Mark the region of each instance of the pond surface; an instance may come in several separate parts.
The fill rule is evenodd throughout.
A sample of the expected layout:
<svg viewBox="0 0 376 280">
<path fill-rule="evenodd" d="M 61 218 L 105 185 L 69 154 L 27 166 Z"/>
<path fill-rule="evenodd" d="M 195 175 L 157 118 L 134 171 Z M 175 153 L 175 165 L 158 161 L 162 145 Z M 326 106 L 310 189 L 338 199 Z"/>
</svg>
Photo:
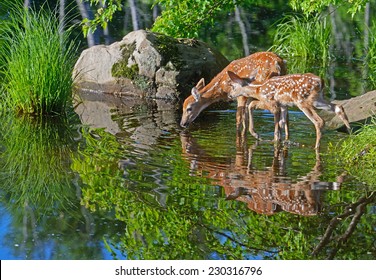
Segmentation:
<svg viewBox="0 0 376 280">
<path fill-rule="evenodd" d="M 235 104 L 226 109 L 207 108 L 188 130 L 182 130 L 179 125 L 181 114 L 180 106 L 159 101 L 143 102 L 82 93 L 82 102 L 66 120 L 1 117 L 0 142 L 0 259 L 327 259 L 376 259 L 376 209 L 375 186 L 367 186 L 359 179 L 348 176 L 342 169 L 340 160 L 327 155 L 328 147 L 349 136 L 341 132 L 325 130 L 322 140 L 321 155 L 317 156 L 314 150 L 315 132 L 312 123 L 299 111 L 290 111 L 291 141 L 277 147 L 267 141 L 257 143 L 251 136 L 238 134 L 235 127 Z M 328 99 L 345 99 L 361 94 L 370 89 L 356 63 L 335 61 L 328 69 L 314 68 L 306 69 L 326 79 Z M 242 56 L 240 34 L 231 29 L 229 37 L 221 24 L 216 24 L 206 36 L 208 41 L 220 49 L 230 60 Z M 255 118 L 256 131 L 265 139 L 273 139 L 273 117 L 267 111 L 256 111 Z M 261 45 L 270 45 L 263 33 L 257 37 L 256 27 L 252 34 L 251 51 L 261 50 Z"/>
<path fill-rule="evenodd" d="M 344 173 L 338 160 L 330 159 L 326 154 L 329 143 L 335 144 L 348 135 L 335 131 L 325 131 L 322 141 L 321 155 L 317 157 L 314 151 L 315 133 L 311 122 L 299 111 L 290 111 L 291 141 L 277 148 L 269 141 L 256 143 L 252 137 L 236 134 L 234 104 L 225 110 L 207 109 L 187 131 L 179 127 L 180 114 L 175 105 L 154 101 L 144 104 L 131 100 L 82 94 L 83 101 L 67 120 L 37 120 L 3 117 L 1 135 L 0 234 L 0 259 L 323 259 L 327 258 L 346 259 L 374 259 L 376 255 L 375 240 L 376 222 L 375 187 L 366 185 Z M 264 139 L 272 139 L 273 121 L 272 115 L 265 111 L 256 111 L 256 129 Z"/>
</svg>

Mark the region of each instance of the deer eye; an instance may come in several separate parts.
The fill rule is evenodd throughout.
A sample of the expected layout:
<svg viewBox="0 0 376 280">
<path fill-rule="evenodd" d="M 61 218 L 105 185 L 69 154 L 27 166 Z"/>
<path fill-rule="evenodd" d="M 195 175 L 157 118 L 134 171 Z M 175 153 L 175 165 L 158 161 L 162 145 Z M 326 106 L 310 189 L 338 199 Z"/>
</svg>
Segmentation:
<svg viewBox="0 0 376 280">
<path fill-rule="evenodd" d="M 192 108 L 190 107 L 189 107 L 185 110 L 188 112 L 192 112 Z"/>
</svg>

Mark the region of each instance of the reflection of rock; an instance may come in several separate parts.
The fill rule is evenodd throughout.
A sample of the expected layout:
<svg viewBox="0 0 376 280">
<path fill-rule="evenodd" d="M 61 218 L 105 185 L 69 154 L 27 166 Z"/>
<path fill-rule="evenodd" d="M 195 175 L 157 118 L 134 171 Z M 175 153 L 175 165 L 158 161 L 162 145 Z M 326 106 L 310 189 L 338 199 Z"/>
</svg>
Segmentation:
<svg viewBox="0 0 376 280">
<path fill-rule="evenodd" d="M 372 91 L 362 95 L 346 100 L 337 101 L 333 101 L 333 103 L 342 105 L 348 117 L 350 123 L 361 122 L 372 116 L 376 114 L 376 91 Z M 343 122 L 333 113 L 325 111 L 321 111 L 320 114 L 326 122 L 326 126 L 329 128 L 336 129 L 343 126 Z"/>
<path fill-rule="evenodd" d="M 103 128 L 110 133 L 122 137 L 124 134 L 134 141 L 133 145 L 143 149 L 149 149 L 157 142 L 158 138 L 166 132 L 178 128 L 178 120 L 176 104 L 172 104 L 162 100 L 148 100 L 148 101 L 126 97 L 115 97 L 112 95 L 90 92 L 91 93 L 79 92 L 80 102 L 77 103 L 75 110 L 79 116 L 83 124 L 88 125 L 94 128 Z"/>
<path fill-rule="evenodd" d="M 140 96 L 167 99 L 178 99 L 178 92 L 185 94 L 189 93 L 193 85 L 202 77 L 209 80 L 229 63 L 226 58 L 218 52 L 210 48 L 207 44 L 200 41 L 188 39 L 176 39 L 164 35 L 141 30 L 128 33 L 121 41 L 108 46 L 101 45 L 92 47 L 83 51 L 75 66 L 73 74 L 76 84 L 80 89 L 84 89 L 130 96 Z"/>
</svg>

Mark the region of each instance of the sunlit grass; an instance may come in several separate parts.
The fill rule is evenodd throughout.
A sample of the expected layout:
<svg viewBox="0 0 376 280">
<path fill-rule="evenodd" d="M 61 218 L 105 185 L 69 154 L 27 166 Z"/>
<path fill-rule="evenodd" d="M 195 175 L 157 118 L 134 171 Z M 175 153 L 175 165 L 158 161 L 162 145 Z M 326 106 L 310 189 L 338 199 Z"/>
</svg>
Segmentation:
<svg viewBox="0 0 376 280">
<path fill-rule="evenodd" d="M 1 37 L 0 42 L 0 77 L 2 81 L 2 101 L 7 105 L 2 108 L 10 108 L 19 113 L 38 114 L 48 114 L 64 112 L 71 100 L 72 86 L 73 81 L 71 76 L 77 48 L 69 40 L 70 31 L 63 31 L 53 13 L 42 8 L 39 12 L 11 5 L 8 16 L 0 22 Z"/>
<path fill-rule="evenodd" d="M 322 66 L 326 66 L 328 64 L 330 56 L 329 51 L 330 38 L 331 30 L 325 19 L 318 16 L 313 17 L 293 16 L 289 15 L 285 17 L 277 24 L 276 31 L 273 42 L 272 50 L 285 58 L 299 58 L 293 60 L 300 62 L 293 65 L 289 64 L 289 72 L 304 72 L 310 63 L 319 61 Z"/>
<path fill-rule="evenodd" d="M 358 178 L 363 182 L 364 182 L 371 186 L 376 184 L 376 117 L 373 117 L 369 124 L 364 125 L 353 135 L 340 142 L 335 146 L 330 147 L 330 153 L 335 155 L 336 159 L 341 161 L 345 168 L 349 173 L 349 174 Z"/>
</svg>

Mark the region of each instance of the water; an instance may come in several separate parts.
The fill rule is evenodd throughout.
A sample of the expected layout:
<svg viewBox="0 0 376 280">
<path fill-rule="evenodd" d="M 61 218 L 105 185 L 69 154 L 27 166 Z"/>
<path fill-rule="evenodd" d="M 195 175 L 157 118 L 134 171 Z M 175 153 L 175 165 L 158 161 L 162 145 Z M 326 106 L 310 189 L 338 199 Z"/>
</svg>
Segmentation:
<svg viewBox="0 0 376 280">
<path fill-rule="evenodd" d="M 327 259 L 376 259 L 375 239 L 376 223 L 375 186 L 368 186 L 359 179 L 348 176 L 343 170 L 340 162 L 325 154 L 329 146 L 347 137 L 344 133 L 326 130 L 323 135 L 320 158 L 314 153 L 315 131 L 309 120 L 299 111 L 290 111 L 290 129 L 291 141 L 279 147 L 268 141 L 258 143 L 251 137 L 237 134 L 235 126 L 235 105 L 223 110 L 208 108 L 186 131 L 179 127 L 181 113 L 180 106 L 159 101 L 140 101 L 87 94 L 82 94 L 83 101 L 67 119 L 50 119 L 44 120 L 1 117 L 0 142 L 0 259 Z M 322 75 L 327 83 L 327 98 L 346 99 L 369 90 L 356 63 L 342 65 L 338 60 Z M 232 30 L 225 35 L 223 25 L 219 23 L 205 32 L 206 40 L 216 46 L 231 60 L 242 56 L 241 35 Z M 255 111 L 255 129 L 265 139 L 273 139 L 273 116 L 265 111 Z M 251 51 L 266 50 L 270 45 L 265 34 L 252 25 Z M 322 69 L 312 67 L 311 72 L 321 75 Z M 264 29 L 272 24 L 266 21 Z"/>
<path fill-rule="evenodd" d="M 180 113 L 176 106 L 159 101 L 151 101 L 146 104 L 131 100 L 92 95 L 83 95 L 83 102 L 66 122 L 5 118 L 1 132 L 2 154 L 0 215 L 1 259 L 321 259 L 325 258 L 352 259 L 375 259 L 375 200 L 374 189 L 345 174 L 340 165 L 332 161 L 324 154 L 317 158 L 313 148 L 315 140 L 314 127 L 300 111 L 291 111 L 291 141 L 279 148 L 267 141 L 258 143 L 251 137 L 244 137 L 236 133 L 234 104 L 225 110 L 206 110 L 188 130 L 182 130 L 179 126 Z M 256 129 L 264 139 L 272 139 L 273 121 L 272 115 L 265 111 L 257 111 L 255 117 Z M 325 131 L 322 141 L 322 151 L 326 151 L 328 143 L 335 143 L 348 135 L 334 131 Z M 349 237 L 346 233 L 355 225 Z"/>
</svg>

